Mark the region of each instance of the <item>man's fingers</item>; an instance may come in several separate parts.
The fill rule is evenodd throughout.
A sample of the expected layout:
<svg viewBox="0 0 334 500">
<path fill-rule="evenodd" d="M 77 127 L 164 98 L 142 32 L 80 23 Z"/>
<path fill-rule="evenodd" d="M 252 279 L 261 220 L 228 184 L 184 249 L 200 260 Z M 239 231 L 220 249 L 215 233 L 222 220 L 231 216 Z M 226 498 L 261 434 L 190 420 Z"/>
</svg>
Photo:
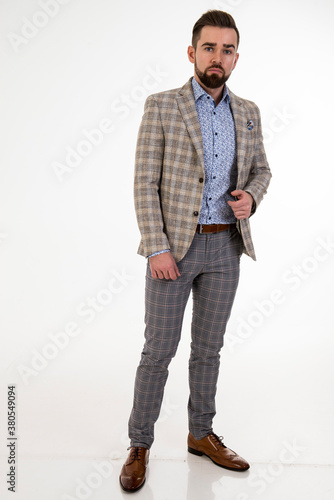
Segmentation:
<svg viewBox="0 0 334 500">
<path fill-rule="evenodd" d="M 238 211 L 234 212 L 235 217 L 239 220 L 248 218 L 250 214 L 250 213 L 249 209 L 248 211 Z"/>
<path fill-rule="evenodd" d="M 179 277 L 180 277 L 180 273 L 177 266 L 176 267 L 176 263 L 175 266 L 169 271 L 169 275 L 170 279 L 175 280 Z"/>
<path fill-rule="evenodd" d="M 235 190 L 232 192 L 231 193 L 232 196 L 236 196 L 243 195 L 241 194 L 245 191 L 239 190 Z"/>
<path fill-rule="evenodd" d="M 174 266 L 167 270 L 165 274 L 165 278 L 168 279 L 176 280 L 180 275 L 180 274 L 176 265 L 176 263 Z"/>
<path fill-rule="evenodd" d="M 246 219 L 250 216 L 252 204 L 251 199 L 253 198 L 249 194 L 242 190 L 235 190 L 231 192 L 232 196 L 238 197 L 238 200 L 234 201 L 227 201 L 228 204 L 232 209 L 235 216 L 238 220 Z"/>
<path fill-rule="evenodd" d="M 241 200 L 232 201 L 228 201 L 228 203 L 231 207 L 232 209 L 236 209 L 244 207 L 244 206 L 248 203 L 244 200 L 239 199 Z"/>
<path fill-rule="evenodd" d="M 171 254 L 166 252 L 150 258 L 150 263 L 151 273 L 153 278 L 162 279 L 169 279 L 176 280 L 180 275 L 180 273 L 174 259 Z"/>
<path fill-rule="evenodd" d="M 167 278 L 168 279 L 176 280 L 177 278 L 176 274 L 174 270 L 175 269 L 173 269 L 169 271 Z"/>
</svg>

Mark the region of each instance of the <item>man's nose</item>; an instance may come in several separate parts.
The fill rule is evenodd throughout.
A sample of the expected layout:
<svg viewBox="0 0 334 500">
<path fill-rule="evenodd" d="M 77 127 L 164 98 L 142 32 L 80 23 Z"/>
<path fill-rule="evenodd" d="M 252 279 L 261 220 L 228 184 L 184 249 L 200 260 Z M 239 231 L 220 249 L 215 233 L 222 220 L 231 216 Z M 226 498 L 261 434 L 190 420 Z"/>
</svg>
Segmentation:
<svg viewBox="0 0 334 500">
<path fill-rule="evenodd" d="M 215 52 L 217 53 L 213 53 L 212 58 L 212 63 L 217 64 L 221 64 L 222 62 L 222 57 L 220 53 L 221 52 Z"/>
</svg>

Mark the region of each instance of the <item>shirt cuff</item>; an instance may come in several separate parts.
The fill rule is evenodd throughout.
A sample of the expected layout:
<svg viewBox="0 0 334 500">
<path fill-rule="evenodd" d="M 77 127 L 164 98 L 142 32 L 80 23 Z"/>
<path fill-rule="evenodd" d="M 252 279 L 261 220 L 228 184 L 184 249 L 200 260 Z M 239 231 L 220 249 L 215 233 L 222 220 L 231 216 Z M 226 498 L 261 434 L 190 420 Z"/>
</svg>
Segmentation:
<svg viewBox="0 0 334 500">
<path fill-rule="evenodd" d="M 165 249 L 165 250 L 160 251 L 152 254 L 147 257 L 149 258 L 163 253 L 170 252 L 170 250 L 169 249 Z"/>
</svg>

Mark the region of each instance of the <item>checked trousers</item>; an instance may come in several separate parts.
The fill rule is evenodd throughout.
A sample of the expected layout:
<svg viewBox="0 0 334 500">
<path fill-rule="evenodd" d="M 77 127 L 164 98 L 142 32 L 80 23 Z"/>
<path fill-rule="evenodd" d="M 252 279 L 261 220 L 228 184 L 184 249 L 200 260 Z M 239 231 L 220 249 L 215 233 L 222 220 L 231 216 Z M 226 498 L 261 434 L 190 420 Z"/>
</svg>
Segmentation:
<svg viewBox="0 0 334 500">
<path fill-rule="evenodd" d="M 196 233 L 189 249 L 184 258 L 177 263 L 181 276 L 175 281 L 171 280 L 152 278 L 149 265 L 147 265 L 145 300 L 145 341 L 139 365 L 136 373 L 133 406 L 129 421 L 129 434 L 131 446 L 150 448 L 154 439 L 154 425 L 159 416 L 166 382 L 168 375 L 168 365 L 176 353 L 181 333 L 184 312 L 191 290 L 193 302 L 191 333 L 191 350 L 189 362 L 189 382 L 190 394 L 188 404 L 189 430 L 198 441 L 212 431 L 212 420 L 216 413 L 215 399 L 220 360 L 220 351 L 223 345 L 226 325 L 230 315 L 239 279 L 239 265 L 243 247 L 242 239 L 236 228 L 232 225 L 228 230 L 212 234 L 202 234 Z"/>
</svg>

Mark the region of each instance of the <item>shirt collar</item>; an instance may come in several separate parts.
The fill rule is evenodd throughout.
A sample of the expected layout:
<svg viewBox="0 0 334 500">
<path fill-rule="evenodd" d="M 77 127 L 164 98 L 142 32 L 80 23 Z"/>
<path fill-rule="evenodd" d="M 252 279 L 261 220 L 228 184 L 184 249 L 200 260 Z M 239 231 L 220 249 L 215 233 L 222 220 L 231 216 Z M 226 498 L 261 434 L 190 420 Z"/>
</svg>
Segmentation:
<svg viewBox="0 0 334 500">
<path fill-rule="evenodd" d="M 192 79 L 192 86 L 194 94 L 195 100 L 196 101 L 201 97 L 204 95 L 208 96 L 209 95 L 197 81 L 194 76 Z M 222 101 L 226 99 L 227 102 L 230 103 L 230 97 L 228 88 L 226 84 L 225 84 L 223 88 L 223 92 Z"/>
</svg>

